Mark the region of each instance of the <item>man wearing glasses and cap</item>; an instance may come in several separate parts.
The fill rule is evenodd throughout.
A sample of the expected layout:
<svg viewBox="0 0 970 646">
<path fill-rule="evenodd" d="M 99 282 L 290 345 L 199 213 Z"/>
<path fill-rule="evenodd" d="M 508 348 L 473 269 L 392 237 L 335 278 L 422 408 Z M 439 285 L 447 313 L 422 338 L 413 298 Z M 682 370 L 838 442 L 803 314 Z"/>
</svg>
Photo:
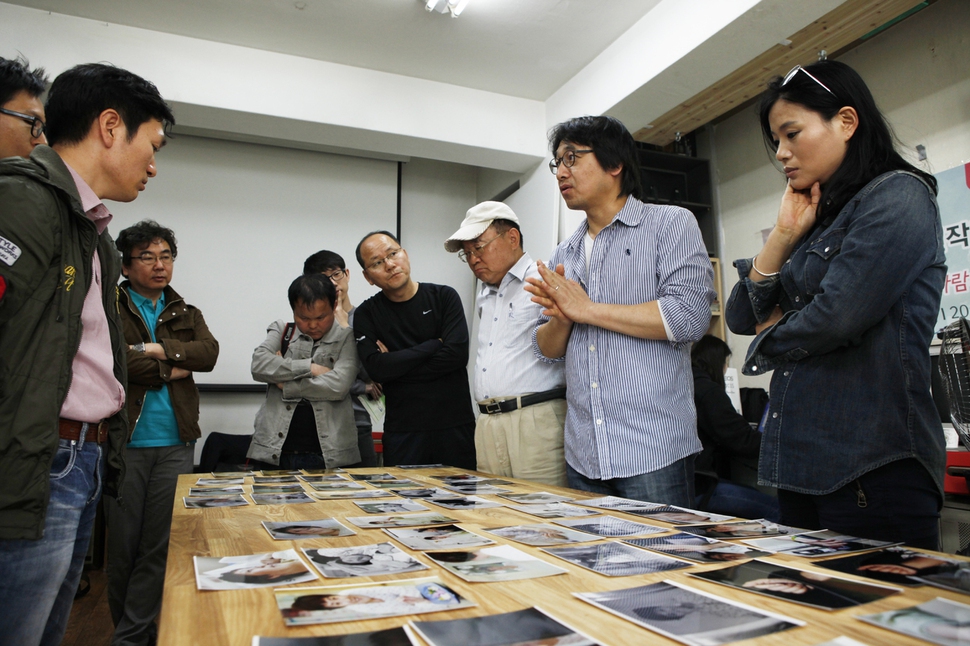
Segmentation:
<svg viewBox="0 0 970 646">
<path fill-rule="evenodd" d="M 20 58 L 14 60 L 0 58 L 0 158 L 19 156 L 28 158 L 35 146 L 47 143 L 44 130 L 45 111 L 40 99 L 46 87 L 47 78 L 42 68 L 29 69 L 28 63 Z"/>
<path fill-rule="evenodd" d="M 531 341 L 533 328 L 542 308 L 531 300 L 531 295 L 524 290 L 526 277 L 540 278 L 535 261 L 524 251 L 519 219 L 508 206 L 500 202 L 486 201 L 468 210 L 460 228 L 444 244 L 448 252 L 457 253 L 482 283 L 476 305 L 480 322 L 475 370 L 474 392 L 480 413 L 476 425 L 475 439 L 478 470 L 502 476 L 521 478 L 552 485 L 566 486 L 563 437 L 566 409 L 564 364 L 539 361 L 533 353 Z"/>
</svg>

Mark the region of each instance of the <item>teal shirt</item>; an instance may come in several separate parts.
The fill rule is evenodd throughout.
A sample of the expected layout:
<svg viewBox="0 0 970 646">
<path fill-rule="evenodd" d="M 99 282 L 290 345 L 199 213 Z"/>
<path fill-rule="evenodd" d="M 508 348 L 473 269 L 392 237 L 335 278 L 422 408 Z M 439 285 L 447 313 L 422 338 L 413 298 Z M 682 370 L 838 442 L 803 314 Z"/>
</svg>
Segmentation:
<svg viewBox="0 0 970 646">
<path fill-rule="evenodd" d="M 171 446 L 181 444 L 176 418 L 170 397 L 169 389 L 165 386 L 158 390 L 148 390 L 145 395 L 143 405 L 130 442 L 128 446 L 132 448 L 143 448 Z M 157 304 L 153 304 L 151 299 L 144 297 L 132 290 L 129 291 L 130 298 L 148 327 L 153 342 L 157 342 L 155 335 L 155 326 L 165 306 L 165 297 L 164 292 L 159 298 Z"/>
</svg>

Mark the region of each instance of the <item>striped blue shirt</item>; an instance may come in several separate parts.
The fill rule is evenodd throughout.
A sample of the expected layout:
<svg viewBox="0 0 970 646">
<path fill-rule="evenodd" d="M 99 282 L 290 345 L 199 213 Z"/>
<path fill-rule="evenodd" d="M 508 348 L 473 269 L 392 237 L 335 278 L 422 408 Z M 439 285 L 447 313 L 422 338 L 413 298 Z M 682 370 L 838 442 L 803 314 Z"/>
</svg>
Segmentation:
<svg viewBox="0 0 970 646">
<path fill-rule="evenodd" d="M 674 341 L 641 339 L 595 326 L 574 324 L 565 354 L 568 408 L 565 429 L 565 450 L 567 462 L 580 473 L 596 480 L 635 476 L 655 471 L 687 456 L 700 452 L 702 448 L 697 436 L 689 347 L 707 332 L 710 320 L 710 305 L 714 298 L 713 270 L 694 217 L 687 209 L 645 204 L 631 196 L 612 222 L 596 235 L 587 273 L 584 246 L 588 226 L 585 220 L 572 236 L 558 246 L 548 264 L 551 268 L 562 262 L 566 277 L 581 284 L 594 302 L 633 305 L 657 300 Z M 533 351 L 542 360 L 553 361 L 542 356 L 533 330 Z M 540 315 L 535 329 L 548 320 Z"/>
</svg>

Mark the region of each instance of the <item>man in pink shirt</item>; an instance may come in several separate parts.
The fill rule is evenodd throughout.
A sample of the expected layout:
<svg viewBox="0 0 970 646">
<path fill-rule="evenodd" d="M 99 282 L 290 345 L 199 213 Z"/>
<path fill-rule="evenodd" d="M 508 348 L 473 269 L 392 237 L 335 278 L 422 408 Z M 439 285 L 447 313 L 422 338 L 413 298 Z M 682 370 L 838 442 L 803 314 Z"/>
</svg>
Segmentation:
<svg viewBox="0 0 970 646">
<path fill-rule="evenodd" d="M 48 146 L 36 146 L 28 159 L 10 158 L 0 161 L 0 474 L 0 641 L 22 645 L 61 643 L 86 553 L 99 494 L 116 495 L 124 473 L 124 449 L 129 434 L 125 411 L 126 349 L 118 309 L 120 261 L 107 227 L 112 217 L 102 200 L 131 202 L 155 175 L 155 153 L 165 144 L 166 130 L 175 120 L 153 84 L 123 69 L 101 64 L 77 65 L 57 77 L 50 88 L 46 108 Z"/>
</svg>

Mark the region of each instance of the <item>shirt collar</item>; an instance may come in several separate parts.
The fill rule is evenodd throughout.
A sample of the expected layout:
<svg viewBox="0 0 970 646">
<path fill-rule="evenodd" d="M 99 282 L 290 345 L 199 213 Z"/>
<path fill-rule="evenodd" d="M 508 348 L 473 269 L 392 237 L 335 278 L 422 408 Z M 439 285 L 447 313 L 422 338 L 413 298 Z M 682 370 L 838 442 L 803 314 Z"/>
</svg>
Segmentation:
<svg viewBox="0 0 970 646">
<path fill-rule="evenodd" d="M 482 283 L 481 295 L 484 295 L 492 292 L 496 292 L 508 284 L 513 279 L 524 282 L 529 268 L 534 262 L 528 253 L 524 252 L 517 262 L 510 268 L 498 286 Z"/>
<path fill-rule="evenodd" d="M 95 224 L 99 235 L 104 232 L 113 217 L 107 208 L 82 177 L 68 164 L 64 162 L 74 181 L 81 201 L 82 208 L 85 212 L 86 216 Z"/>
<path fill-rule="evenodd" d="M 624 225 L 634 227 L 639 225 L 643 220 L 645 214 L 644 203 L 630 195 L 622 209 L 614 216 L 607 228 L 611 226 L 618 221 L 622 222 Z M 567 239 L 566 244 L 568 248 L 577 248 L 587 233 L 589 228 L 588 221 L 584 219 L 574 233 Z"/>
<path fill-rule="evenodd" d="M 135 307 L 140 309 L 147 306 L 148 307 L 155 310 L 164 309 L 165 303 L 165 293 L 163 291 L 158 300 L 157 304 L 152 303 L 151 299 L 144 296 L 129 288 L 129 295 Z"/>
</svg>

